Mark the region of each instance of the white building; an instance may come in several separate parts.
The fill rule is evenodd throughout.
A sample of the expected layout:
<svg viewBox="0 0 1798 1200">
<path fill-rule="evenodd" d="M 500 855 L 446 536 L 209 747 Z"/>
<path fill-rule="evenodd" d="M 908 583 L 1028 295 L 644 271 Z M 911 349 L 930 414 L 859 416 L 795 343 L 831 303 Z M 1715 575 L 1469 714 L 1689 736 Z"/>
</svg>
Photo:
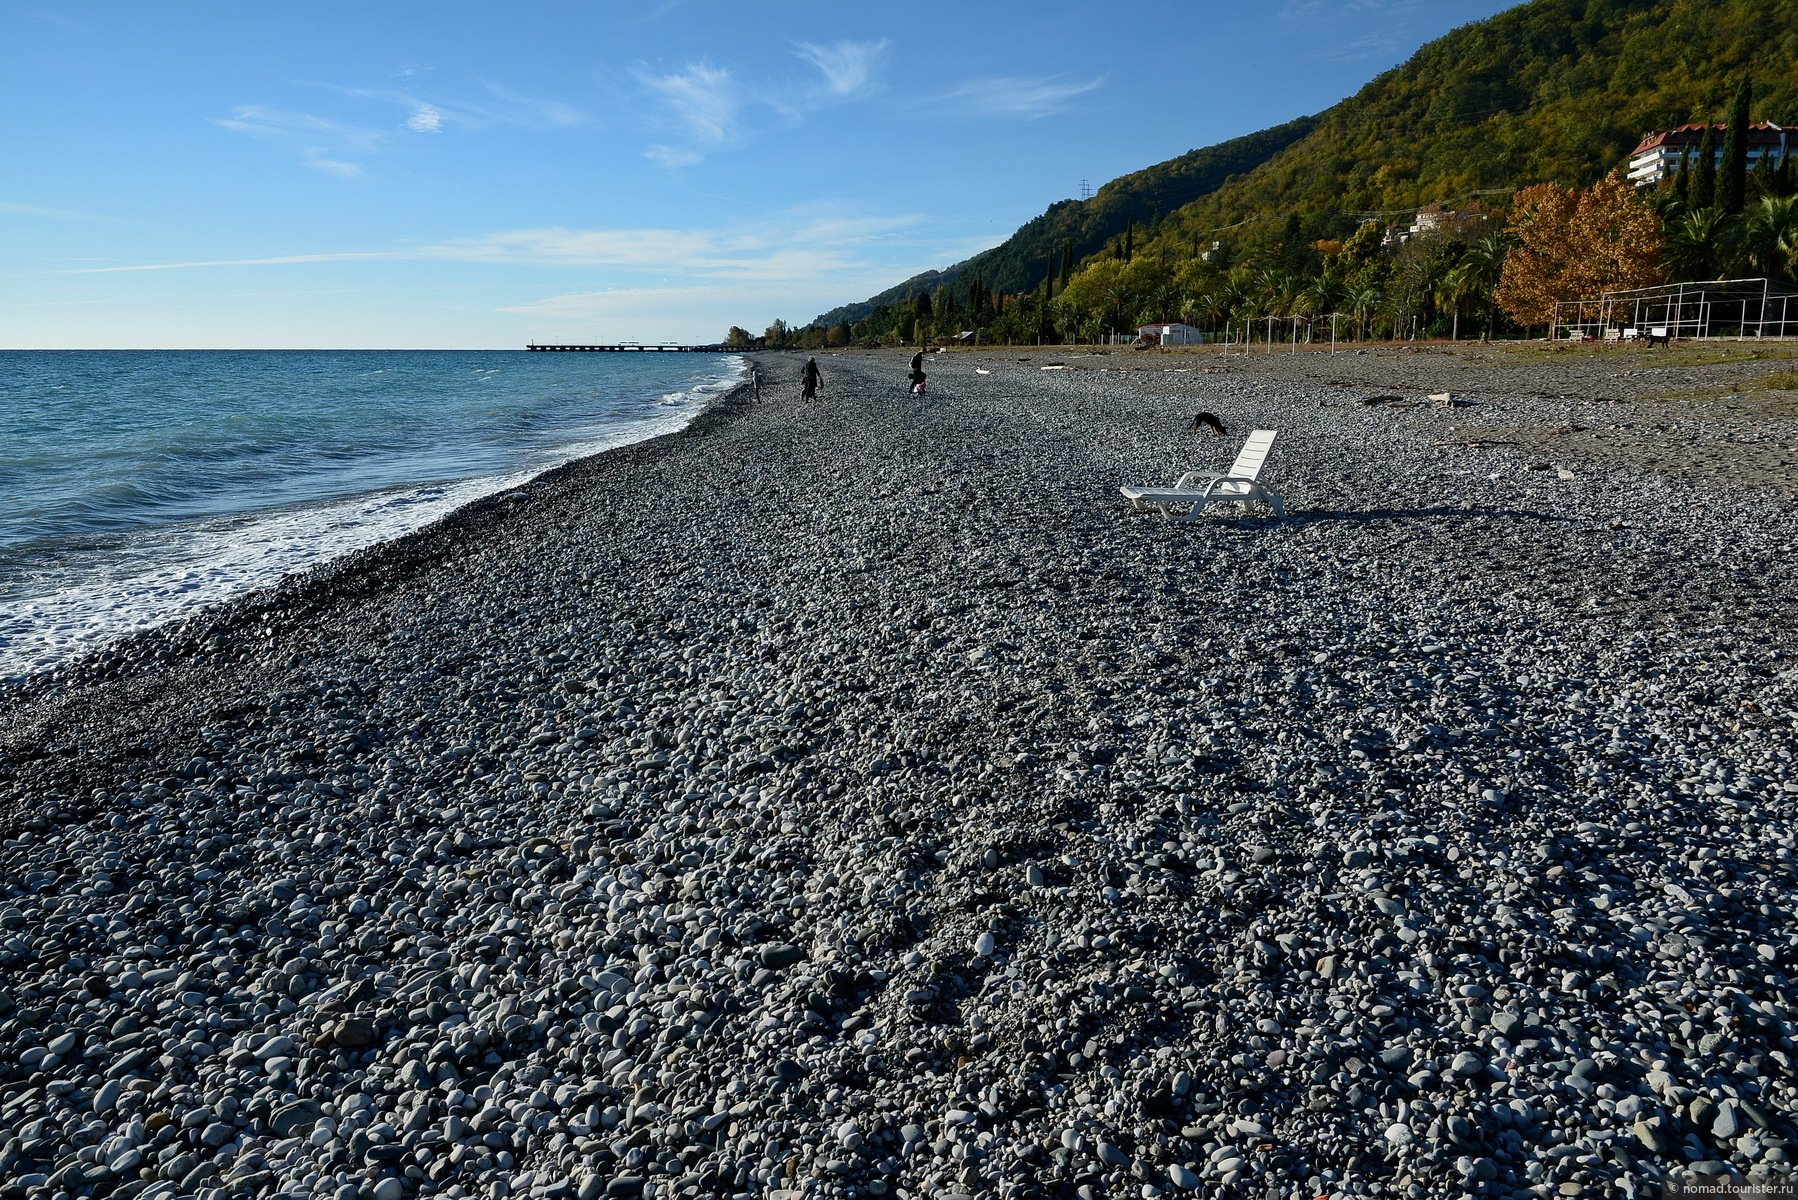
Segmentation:
<svg viewBox="0 0 1798 1200">
<path fill-rule="evenodd" d="M 1194 327 L 1181 323 L 1157 323 L 1139 326 L 1138 343 L 1146 343 L 1152 339 L 1155 344 L 1164 345 L 1195 345 L 1204 343 L 1204 334 Z"/>
<path fill-rule="evenodd" d="M 1688 157 L 1697 155 L 1706 126 L 1700 123 L 1683 125 L 1673 130 L 1654 132 L 1646 135 L 1630 156 L 1628 179 L 1638 187 L 1652 186 L 1682 168 Z M 1768 122 L 1761 122 L 1750 126 L 1748 131 L 1747 168 L 1749 172 L 1755 171 L 1763 157 L 1770 157 L 1773 168 L 1782 165 L 1789 150 L 1790 130 Z M 1721 167 L 1722 145 L 1727 126 L 1720 123 L 1712 125 L 1715 164 Z"/>
<path fill-rule="evenodd" d="M 1426 234 L 1444 230 L 1453 230 L 1457 225 L 1475 219 L 1477 214 L 1448 210 L 1439 205 L 1430 205 L 1418 210 L 1408 225 L 1395 225 L 1387 228 L 1381 243 L 1387 250 L 1399 246 L 1412 239 Z"/>
</svg>

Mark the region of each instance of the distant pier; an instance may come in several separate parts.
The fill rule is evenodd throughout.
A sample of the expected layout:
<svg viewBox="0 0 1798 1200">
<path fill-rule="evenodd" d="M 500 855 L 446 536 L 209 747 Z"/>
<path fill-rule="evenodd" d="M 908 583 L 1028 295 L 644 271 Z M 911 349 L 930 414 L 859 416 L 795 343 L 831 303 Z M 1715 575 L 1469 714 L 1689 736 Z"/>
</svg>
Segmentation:
<svg viewBox="0 0 1798 1200">
<path fill-rule="evenodd" d="M 627 341 L 607 344 L 529 343 L 526 350 L 537 352 L 658 352 L 669 353 L 692 352 L 717 353 L 729 352 L 730 348 L 723 344 L 690 345 L 674 343 L 643 343 Z"/>
</svg>

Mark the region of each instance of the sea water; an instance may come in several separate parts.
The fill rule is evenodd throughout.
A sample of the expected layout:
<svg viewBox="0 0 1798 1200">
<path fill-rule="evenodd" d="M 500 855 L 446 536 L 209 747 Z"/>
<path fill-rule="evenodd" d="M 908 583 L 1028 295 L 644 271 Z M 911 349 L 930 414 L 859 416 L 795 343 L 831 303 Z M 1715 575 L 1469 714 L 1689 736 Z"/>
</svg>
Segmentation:
<svg viewBox="0 0 1798 1200">
<path fill-rule="evenodd" d="M 522 351 L 0 351 L 0 680 L 14 680 L 85 653 L 130 632 L 167 622 L 357 549 L 407 533 L 462 505 L 574 458 L 676 430 L 742 377 L 746 364 L 736 356 L 693 353 L 534 353 Z"/>
</svg>

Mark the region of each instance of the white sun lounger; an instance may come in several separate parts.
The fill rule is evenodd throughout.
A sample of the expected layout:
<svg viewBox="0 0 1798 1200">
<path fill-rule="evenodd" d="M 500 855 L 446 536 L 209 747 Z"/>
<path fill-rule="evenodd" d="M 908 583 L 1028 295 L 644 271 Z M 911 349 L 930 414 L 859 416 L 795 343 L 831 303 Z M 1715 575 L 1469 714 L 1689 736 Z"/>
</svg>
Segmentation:
<svg viewBox="0 0 1798 1200">
<path fill-rule="evenodd" d="M 1254 500 L 1270 505 L 1276 518 L 1283 519 L 1283 504 L 1281 495 L 1258 481 L 1277 434 L 1276 430 L 1255 430 L 1248 437 L 1235 462 L 1227 472 L 1190 471 L 1184 474 L 1170 487 L 1124 486 L 1119 489 L 1137 510 L 1156 509 L 1171 518 L 1179 507 L 1187 510 L 1180 520 L 1194 520 L 1210 504 L 1228 502 L 1247 504 Z"/>
</svg>

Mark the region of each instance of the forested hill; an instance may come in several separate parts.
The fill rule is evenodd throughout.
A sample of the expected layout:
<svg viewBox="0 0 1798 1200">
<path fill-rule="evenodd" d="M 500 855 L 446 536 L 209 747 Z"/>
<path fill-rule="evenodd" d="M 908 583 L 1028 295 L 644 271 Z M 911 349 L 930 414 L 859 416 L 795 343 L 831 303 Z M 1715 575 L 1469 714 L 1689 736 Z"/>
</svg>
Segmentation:
<svg viewBox="0 0 1798 1200">
<path fill-rule="evenodd" d="M 1092 200 L 1059 202 L 1000 246 L 942 271 L 923 274 L 868 300 L 823 314 L 814 325 L 858 320 L 874 308 L 960 280 L 980 279 L 988 291 L 1019 292 L 1041 284 L 1050 256 L 1071 239 L 1076 262 L 1110 246 L 1127 227 L 1135 225 L 1134 250 L 1185 259 L 1201 241 L 1222 235 L 1237 249 L 1265 241 L 1346 237 L 1365 216 L 1398 215 L 1428 204 L 1503 206 L 1512 190 L 1538 182 L 1586 185 L 1622 163 L 1643 133 L 1696 120 L 1723 120 L 1740 79 L 1754 78 L 1754 119 L 1798 125 L 1798 0 L 1533 0 L 1496 16 L 1452 31 L 1322 114 L 1186 155 L 1107 184 Z"/>
<path fill-rule="evenodd" d="M 1798 0 L 1535 0 L 1438 39 L 1322 116 L 1312 132 L 1257 169 L 1174 213 L 1161 225 L 1159 250 L 1171 250 L 1217 228 L 1245 221 L 1270 229 L 1296 212 L 1308 237 L 1345 236 L 1365 215 L 1402 213 L 1427 204 L 1463 205 L 1473 196 L 1501 209 L 1512 190 L 1542 181 L 1582 187 L 1621 165 L 1644 133 L 1697 120 L 1721 121 L 1743 76 L 1754 79 L 1754 118 L 1798 123 Z"/>
<path fill-rule="evenodd" d="M 1097 252 L 1134 226 L 1141 226 L 1213 192 L 1229 178 L 1254 169 L 1310 132 L 1317 122 L 1315 117 L 1306 117 L 1187 154 L 1106 183 L 1089 200 L 1062 200 L 1022 227 L 1003 244 L 941 271 L 925 272 L 862 302 L 843 306 L 817 317 L 811 324 L 824 326 L 861 320 L 876 307 L 904 302 L 910 295 L 978 278 L 988 292 L 1016 293 L 1041 284 L 1053 256 L 1058 267 L 1064 246 L 1072 243 L 1075 262 Z"/>
</svg>

